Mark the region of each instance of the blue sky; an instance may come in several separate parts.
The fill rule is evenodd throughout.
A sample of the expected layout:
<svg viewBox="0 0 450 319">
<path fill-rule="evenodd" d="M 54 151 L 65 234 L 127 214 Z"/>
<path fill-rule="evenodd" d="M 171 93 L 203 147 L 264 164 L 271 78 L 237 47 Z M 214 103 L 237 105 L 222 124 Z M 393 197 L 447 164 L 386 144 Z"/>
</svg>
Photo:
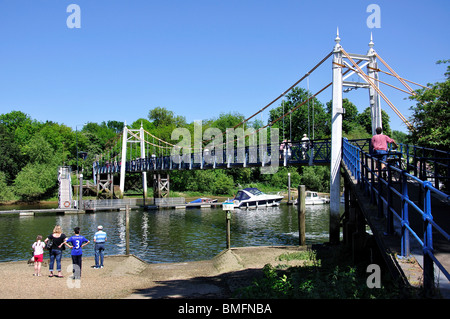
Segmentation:
<svg viewBox="0 0 450 319">
<path fill-rule="evenodd" d="M 337 26 L 339 27 L 342 47 L 348 52 L 366 54 L 372 31 L 377 52 L 402 77 L 423 84 L 444 81 L 445 66 L 434 64 L 437 60 L 449 58 L 449 28 L 450 0 L 414 1 L 371 1 L 235 0 L 169 0 L 161 1 L 145 0 L 0 0 L 0 113 L 19 110 L 40 121 L 54 121 L 74 128 L 88 122 L 115 120 L 131 123 L 139 118 L 146 118 L 150 109 L 160 106 L 186 117 L 188 122 L 216 117 L 223 112 L 238 112 L 248 117 L 275 98 L 303 75 L 333 49 Z M 331 81 L 331 59 L 309 77 L 309 88 L 314 93 Z M 381 86 L 383 91 L 406 118 L 411 114 L 409 108 L 412 104 L 403 93 Z M 69 29 L 66 24 L 67 8 L 72 3 L 79 5 L 81 12 L 81 29 Z M 360 89 L 343 95 L 357 105 L 360 112 L 368 106 L 368 90 Z M 369 28 L 365 22 L 371 13 L 366 12 L 367 6 L 373 3 L 379 5 L 381 12 L 381 28 Z M 382 106 L 391 117 L 391 128 L 406 131 L 406 127 L 382 100 Z M 331 88 L 317 97 L 324 103 L 331 99 Z M 401 84 L 386 76 L 380 77 L 401 87 Z M 261 116 L 266 120 L 268 111 Z"/>
</svg>

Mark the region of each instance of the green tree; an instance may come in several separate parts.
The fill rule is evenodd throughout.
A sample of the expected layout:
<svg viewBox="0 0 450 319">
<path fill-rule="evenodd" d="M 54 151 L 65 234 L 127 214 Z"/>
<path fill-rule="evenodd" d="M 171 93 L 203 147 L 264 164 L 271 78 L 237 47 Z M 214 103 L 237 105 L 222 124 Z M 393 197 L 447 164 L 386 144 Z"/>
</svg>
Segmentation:
<svg viewBox="0 0 450 319">
<path fill-rule="evenodd" d="M 186 121 L 184 117 L 182 116 L 175 116 L 173 112 L 174 111 L 170 111 L 165 108 L 161 107 L 157 107 L 149 111 L 148 117 L 150 121 L 152 121 L 156 128 L 169 126 L 182 127 L 186 125 Z"/>
<path fill-rule="evenodd" d="M 52 195 L 53 195 L 57 187 L 57 165 L 53 165 L 53 163 L 39 163 L 29 163 L 20 171 L 15 180 L 14 185 L 14 191 L 22 200 L 29 201 L 43 199 Z"/>
<path fill-rule="evenodd" d="M 416 95 L 409 98 L 417 103 L 410 108 L 413 112 L 411 118 L 414 129 L 411 131 L 410 140 L 413 144 L 434 148 L 435 147 L 442 150 L 450 151 L 450 66 L 447 66 L 446 79 L 444 82 L 438 82 L 434 84 L 428 84 L 430 89 L 425 88 L 417 90 Z M 450 63 L 450 60 L 437 61 L 438 64 L 444 63 Z"/>
<path fill-rule="evenodd" d="M 365 129 L 368 134 L 372 135 L 372 125 L 371 112 L 370 107 L 367 107 L 363 112 L 358 115 L 357 119 L 360 125 Z M 383 129 L 383 133 L 387 135 L 391 135 L 392 134 L 390 126 L 390 119 L 388 114 L 383 110 L 381 112 Z"/>
<path fill-rule="evenodd" d="M 14 137 L 14 139 L 18 146 L 21 147 L 27 144 L 33 135 L 40 129 L 42 124 L 36 121 L 37 120 L 32 120 L 30 116 L 20 111 L 12 111 L 12 112 L 0 115 L 0 123 L 4 124 L 7 133 Z"/>
<path fill-rule="evenodd" d="M 345 97 L 342 102 L 343 108 L 345 109 L 345 113 L 343 115 L 342 127 L 343 135 L 346 136 L 352 131 L 359 130 L 358 126 L 359 126 L 358 118 L 359 114 L 356 106 Z M 326 102 L 326 111 L 328 115 L 327 126 L 327 130 L 326 132 L 328 136 L 331 136 L 331 123 L 332 105 L 332 101 Z M 356 138 L 361 138 L 360 136 Z"/>
<path fill-rule="evenodd" d="M 290 174 L 291 183 L 291 187 L 295 187 L 300 184 L 301 180 L 301 175 L 298 173 L 297 168 L 293 167 L 280 167 L 276 173 L 267 177 L 269 178 L 268 183 L 272 186 L 280 189 L 284 189 L 287 187 L 288 183 L 288 174 Z"/>
<path fill-rule="evenodd" d="M 7 180 L 5 172 L 0 171 L 0 201 L 9 201 L 14 199 L 14 193 L 11 187 L 7 184 Z"/>
<path fill-rule="evenodd" d="M 82 132 L 85 133 L 89 133 L 95 136 L 98 140 L 99 145 L 102 149 L 103 148 L 112 140 L 113 140 L 117 133 L 114 128 L 112 128 L 108 127 L 106 123 L 102 122 L 101 124 L 89 122 L 83 126 Z"/>
<path fill-rule="evenodd" d="M 330 171 L 329 166 L 306 166 L 302 168 L 301 180 L 301 184 L 305 185 L 307 189 L 322 192 L 329 191 Z"/>
<path fill-rule="evenodd" d="M 10 185 L 18 173 L 24 165 L 24 159 L 22 155 L 19 147 L 15 141 L 13 135 L 9 134 L 4 124 L 0 123 L 0 172 L 4 172 L 4 182 Z"/>
<path fill-rule="evenodd" d="M 234 127 L 240 123 L 245 120 L 245 118 L 242 114 L 235 112 L 229 112 L 227 113 L 221 113 L 217 119 L 213 119 L 212 124 L 211 122 L 211 127 L 219 128 L 221 132 L 225 134 L 226 130 Z"/>
<path fill-rule="evenodd" d="M 216 171 L 213 187 L 213 194 L 218 195 L 227 195 L 232 193 L 234 188 L 234 182 L 232 177 L 226 174 L 222 171 L 221 170 L 217 172 Z"/>
<path fill-rule="evenodd" d="M 29 201 L 45 198 L 53 195 L 57 187 L 57 167 L 61 164 L 62 154 L 55 153 L 50 143 L 46 141 L 41 133 L 37 133 L 32 138 L 27 145 L 24 146 L 24 153 L 28 160 L 28 162 L 22 170 L 17 175 L 14 182 L 14 191 L 21 199 Z"/>
<path fill-rule="evenodd" d="M 391 137 L 398 143 L 406 143 L 408 138 L 408 135 L 405 133 L 400 131 L 394 130 L 392 131 L 392 135 Z"/>
<path fill-rule="evenodd" d="M 329 120 L 322 103 L 314 97 L 308 102 L 284 118 L 284 125 L 282 119 L 272 125 L 280 129 L 280 140 L 286 138 L 295 141 L 300 141 L 304 133 L 311 136 L 308 137 L 312 138 L 314 130 L 314 135 L 315 139 L 327 137 L 327 127 Z M 285 96 L 287 100 L 283 102 L 281 106 L 270 110 L 269 122 L 276 120 L 306 100 L 311 96 L 310 92 L 303 88 L 295 87 L 290 93 Z M 283 126 L 284 128 L 284 137 L 283 134 Z"/>
</svg>

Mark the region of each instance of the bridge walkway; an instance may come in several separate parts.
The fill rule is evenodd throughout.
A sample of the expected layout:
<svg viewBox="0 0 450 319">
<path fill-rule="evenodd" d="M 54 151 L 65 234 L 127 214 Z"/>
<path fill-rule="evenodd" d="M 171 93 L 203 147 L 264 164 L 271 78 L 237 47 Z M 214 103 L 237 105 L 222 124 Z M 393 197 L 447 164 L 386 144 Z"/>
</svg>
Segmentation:
<svg viewBox="0 0 450 319">
<path fill-rule="evenodd" d="M 394 276 L 405 283 L 415 286 L 423 286 L 427 294 L 433 294 L 438 286 L 442 298 L 450 298 L 450 229 L 450 196 L 434 188 L 430 181 L 423 181 L 411 175 L 405 170 L 400 170 L 389 165 L 382 171 L 380 161 L 355 147 L 352 156 L 345 152 L 341 165 L 345 182 L 346 194 L 346 212 L 343 217 L 344 241 L 353 245 L 355 254 L 367 238 L 365 224 L 369 226 L 384 258 Z"/>
<path fill-rule="evenodd" d="M 288 142 L 285 147 L 283 144 L 258 146 L 253 147 L 249 146 L 242 148 L 233 148 L 231 150 L 214 150 L 206 151 L 206 149 L 201 153 L 191 153 L 182 155 L 176 154 L 174 155 L 154 156 L 143 158 L 129 158 L 125 163 L 125 173 L 148 172 L 166 172 L 178 170 L 219 169 L 224 169 L 250 167 L 276 167 L 291 166 L 314 165 L 330 165 L 331 143 L 330 139 L 318 139 L 307 142 Z M 114 162 L 101 160 L 94 163 L 93 170 L 94 175 L 100 174 L 121 173 L 122 162 Z M 280 150 L 280 145 L 284 146 L 283 150 Z"/>
</svg>

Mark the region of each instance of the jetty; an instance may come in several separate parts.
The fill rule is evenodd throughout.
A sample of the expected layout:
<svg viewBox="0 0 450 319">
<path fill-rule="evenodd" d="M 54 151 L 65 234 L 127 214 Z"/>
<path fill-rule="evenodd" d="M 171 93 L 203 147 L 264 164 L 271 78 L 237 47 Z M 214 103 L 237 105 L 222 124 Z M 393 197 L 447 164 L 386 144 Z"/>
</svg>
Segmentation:
<svg viewBox="0 0 450 319">
<path fill-rule="evenodd" d="M 145 201 L 142 198 L 138 199 L 134 198 L 126 199 L 111 199 L 89 200 L 84 200 L 81 206 L 81 209 L 73 208 L 47 208 L 25 209 L 0 210 L 0 216 L 12 215 L 27 216 L 57 214 L 80 214 L 110 211 L 124 211 L 126 208 L 133 209 L 156 210 L 161 209 L 179 209 L 202 208 L 222 208 L 222 202 L 187 203 L 184 197 L 173 197 L 171 198 L 150 198 Z"/>
</svg>

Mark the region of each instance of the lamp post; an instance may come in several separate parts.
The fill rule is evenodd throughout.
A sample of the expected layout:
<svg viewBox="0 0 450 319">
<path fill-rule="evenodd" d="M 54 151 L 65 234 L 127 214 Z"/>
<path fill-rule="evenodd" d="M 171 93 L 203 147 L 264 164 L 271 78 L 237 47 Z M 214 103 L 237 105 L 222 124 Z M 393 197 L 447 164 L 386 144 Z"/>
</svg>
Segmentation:
<svg viewBox="0 0 450 319">
<path fill-rule="evenodd" d="M 76 167 L 77 165 L 76 173 L 77 179 L 78 177 L 80 178 L 79 180 L 80 182 L 78 194 L 78 210 L 80 209 L 82 198 L 82 176 L 83 175 L 79 176 L 78 156 L 79 151 L 78 150 L 78 126 L 82 125 L 83 127 L 85 124 L 85 123 L 83 124 L 77 124 L 76 127 Z"/>
</svg>

